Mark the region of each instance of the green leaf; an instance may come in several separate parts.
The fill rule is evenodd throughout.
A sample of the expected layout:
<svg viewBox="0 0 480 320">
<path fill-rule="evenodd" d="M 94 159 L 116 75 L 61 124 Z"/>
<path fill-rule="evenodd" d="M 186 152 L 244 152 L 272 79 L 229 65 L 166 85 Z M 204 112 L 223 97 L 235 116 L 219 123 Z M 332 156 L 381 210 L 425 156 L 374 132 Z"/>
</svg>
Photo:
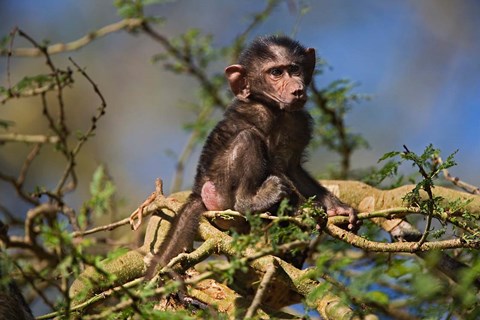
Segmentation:
<svg viewBox="0 0 480 320">
<path fill-rule="evenodd" d="M 393 158 L 397 156 L 402 154 L 402 152 L 394 151 L 386 153 L 377 161 L 379 162 L 383 161 L 387 159 Z"/>
<path fill-rule="evenodd" d="M 383 305 L 388 305 L 389 301 L 389 298 L 387 294 L 383 292 L 379 291 L 370 291 L 365 294 L 365 298 L 373 302 Z"/>
<path fill-rule="evenodd" d="M 91 208 L 96 214 L 101 215 L 108 211 L 110 207 L 112 199 L 116 191 L 116 187 L 115 186 L 106 173 L 104 166 L 99 166 L 95 171 L 93 175 L 92 180 L 90 184 L 90 189 L 91 197 L 85 204 L 86 208 Z"/>
</svg>

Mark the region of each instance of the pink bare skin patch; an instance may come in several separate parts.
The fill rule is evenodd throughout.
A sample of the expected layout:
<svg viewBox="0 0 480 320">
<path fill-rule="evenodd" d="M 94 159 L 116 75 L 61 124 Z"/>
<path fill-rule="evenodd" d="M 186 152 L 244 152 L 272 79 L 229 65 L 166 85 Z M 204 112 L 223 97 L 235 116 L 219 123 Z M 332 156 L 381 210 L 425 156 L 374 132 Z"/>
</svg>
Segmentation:
<svg viewBox="0 0 480 320">
<path fill-rule="evenodd" d="M 209 211 L 212 211 L 221 210 L 221 209 L 218 197 L 215 186 L 212 181 L 207 181 L 202 187 L 201 193 L 201 197 L 204 204 Z"/>
</svg>

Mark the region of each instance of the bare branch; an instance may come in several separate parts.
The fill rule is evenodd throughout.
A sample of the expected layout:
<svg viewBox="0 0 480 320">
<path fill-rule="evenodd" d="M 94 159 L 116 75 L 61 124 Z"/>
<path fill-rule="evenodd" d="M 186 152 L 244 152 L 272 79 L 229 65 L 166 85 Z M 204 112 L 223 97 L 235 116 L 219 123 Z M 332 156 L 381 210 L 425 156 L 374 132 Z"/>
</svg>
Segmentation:
<svg viewBox="0 0 480 320">
<path fill-rule="evenodd" d="M 420 245 L 416 242 L 409 242 L 385 243 L 368 240 L 364 238 L 342 229 L 334 224 L 328 223 L 324 231 L 333 237 L 346 242 L 354 246 L 368 251 L 381 252 L 405 252 L 414 253 L 420 251 L 439 250 L 461 248 L 465 248 L 480 249 L 480 241 L 467 241 L 460 238 L 437 241 L 425 242 Z"/>
<path fill-rule="evenodd" d="M 71 58 L 68 59 L 72 62 L 77 69 L 86 79 L 92 86 L 94 91 L 102 102 L 98 110 L 96 115 L 92 117 L 90 126 L 84 134 L 80 138 L 73 150 L 69 154 L 69 161 L 62 177 L 58 183 L 56 189 L 56 193 L 64 193 L 73 190 L 76 186 L 76 176 L 74 170 L 75 162 L 75 158 L 85 143 L 91 136 L 96 129 L 97 122 L 105 113 L 106 105 L 107 107 L 106 101 L 103 96 L 95 82 L 91 79 L 87 73 Z M 65 183 L 70 175 L 72 177 L 72 181 L 71 185 L 64 187 Z"/>
<path fill-rule="evenodd" d="M 5 142 L 14 142 L 37 143 L 49 143 L 54 144 L 58 143 L 60 139 L 59 138 L 58 136 L 36 135 L 31 135 L 15 133 L 6 133 L 4 134 L 0 134 L 0 143 Z"/>
<path fill-rule="evenodd" d="M 130 30 L 139 27 L 143 23 L 143 19 L 125 19 L 118 22 L 105 26 L 82 37 L 74 41 L 67 43 L 59 43 L 51 45 L 45 48 L 46 53 L 53 54 L 70 51 L 74 51 L 79 49 L 96 39 L 117 31 L 124 29 Z M 32 48 L 17 48 L 11 50 L 11 55 L 25 57 L 37 57 L 43 54 L 41 49 L 37 47 Z M 0 55 L 8 55 L 9 51 L 5 50 L 1 50 Z"/>
<path fill-rule="evenodd" d="M 480 195 L 480 187 L 477 187 L 473 185 L 467 183 L 463 181 L 458 177 L 453 176 L 450 174 L 448 169 L 443 169 L 442 171 L 444 175 L 445 179 L 446 179 L 451 182 L 455 185 L 472 194 L 476 194 Z M 439 156 L 434 159 L 434 161 L 440 165 L 443 163 L 442 158 Z"/>
<path fill-rule="evenodd" d="M 22 188 L 26 178 L 27 173 L 34 159 L 36 158 L 40 151 L 42 144 L 38 142 L 33 148 L 28 155 L 24 161 L 24 162 L 20 171 L 20 173 L 17 179 L 17 183 L 20 188 Z"/>
<path fill-rule="evenodd" d="M 173 198 L 165 197 L 161 188 L 158 181 L 162 181 L 159 179 L 157 179 L 156 186 L 156 191 L 151 194 L 139 207 L 127 218 L 121 220 L 110 224 L 98 227 L 82 232 L 80 231 L 71 233 L 73 237 L 79 237 L 103 231 L 108 231 L 113 230 L 121 226 L 129 224 L 133 225 L 135 224 L 134 219 L 136 217 L 140 219 L 140 216 L 145 217 L 154 213 L 160 210 L 165 209 L 175 212 L 180 208 L 181 204 Z M 154 196 L 153 201 L 151 198 Z"/>
</svg>

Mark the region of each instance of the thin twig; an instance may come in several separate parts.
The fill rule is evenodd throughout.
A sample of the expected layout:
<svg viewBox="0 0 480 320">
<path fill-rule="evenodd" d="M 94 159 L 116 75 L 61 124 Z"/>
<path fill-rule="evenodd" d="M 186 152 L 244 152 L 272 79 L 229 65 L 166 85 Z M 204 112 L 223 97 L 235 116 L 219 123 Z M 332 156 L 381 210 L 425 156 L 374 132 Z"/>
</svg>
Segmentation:
<svg viewBox="0 0 480 320">
<path fill-rule="evenodd" d="M 434 213 L 434 197 L 429 183 L 425 183 L 423 188 L 428 195 L 427 208 L 428 209 L 427 220 L 424 231 L 420 239 L 418 240 L 417 245 L 419 247 L 425 242 L 429 234 L 432 220 Z M 431 178 L 420 163 L 418 163 L 414 158 L 414 161 L 418 168 L 420 173 L 425 180 L 430 180 Z M 404 145 L 404 148 L 407 154 L 411 153 L 409 149 Z"/>
<path fill-rule="evenodd" d="M 105 115 L 107 104 L 105 99 L 102 94 L 97 85 L 87 73 L 70 57 L 69 59 L 74 65 L 77 69 L 85 78 L 92 86 L 94 91 L 99 98 L 101 102 L 100 106 L 98 108 L 97 114 L 91 119 L 92 123 L 88 130 L 86 132 L 80 139 L 75 148 L 73 149 L 72 154 L 76 156 L 85 142 L 91 135 L 96 128 L 96 124 L 101 117 Z"/>
<path fill-rule="evenodd" d="M 181 203 L 176 200 L 172 198 L 164 197 L 163 192 L 156 192 L 152 193 L 155 194 L 155 199 L 147 204 L 143 206 L 142 210 L 138 210 L 142 207 L 142 205 L 133 212 L 129 217 L 113 223 L 102 226 L 97 227 L 86 231 L 80 231 L 71 233 L 73 237 L 79 237 L 103 231 L 108 231 L 113 230 L 119 227 L 124 225 L 131 224 L 132 216 L 137 216 L 141 213 L 142 217 L 144 217 L 154 213 L 160 210 L 165 209 L 175 212 L 181 207 Z M 158 191 L 158 181 L 156 187 Z"/>
<path fill-rule="evenodd" d="M 19 174 L 17 178 L 16 178 L 0 173 L 0 179 L 4 180 L 11 183 L 14 187 L 18 195 L 22 197 L 25 200 L 32 204 L 38 205 L 39 203 L 37 197 L 33 196 L 23 189 L 23 185 L 29 168 L 30 168 L 31 164 L 38 154 L 41 148 L 42 144 L 38 142 L 33 148 L 27 156 L 23 164 Z"/>
<path fill-rule="evenodd" d="M 18 27 L 16 27 L 11 31 L 10 36 L 9 48 L 7 54 L 7 79 L 8 89 L 10 92 L 12 87 L 11 78 L 10 65 L 13 48 L 14 39 L 16 34 L 18 31 Z"/>
<path fill-rule="evenodd" d="M 63 98 L 63 90 L 59 76 L 60 70 L 56 68 L 47 51 L 47 47 L 43 46 L 38 43 L 30 36 L 21 30 L 18 30 L 20 36 L 24 37 L 26 39 L 43 54 L 47 65 L 51 71 L 58 89 L 56 93 L 58 105 L 59 117 L 58 123 L 54 123 L 53 118 L 47 117 L 50 123 L 50 127 L 56 132 L 60 140 L 62 153 L 64 154 L 68 162 L 67 168 L 73 168 L 74 158 L 68 150 L 67 138 L 69 134 L 65 121 L 65 110 Z M 68 172 L 67 177 L 63 176 L 60 180 L 59 186 L 61 184 L 60 189 L 58 185 L 55 193 L 59 193 L 68 176 L 72 177 L 72 183 L 75 187 L 77 181 L 76 176 L 74 171 L 70 169 Z M 45 94 L 42 94 L 42 101 L 44 104 L 44 115 L 47 109 L 46 106 Z"/>
<path fill-rule="evenodd" d="M 61 211 L 68 219 L 74 231 L 80 231 L 81 228 L 80 227 L 77 220 L 77 216 L 75 210 L 72 208 L 64 204 L 63 205 L 61 208 Z"/>
<path fill-rule="evenodd" d="M 63 98 L 63 88 L 61 84 L 60 78 L 59 76 L 60 70 L 56 68 L 47 50 L 47 47 L 43 46 L 38 43 L 31 37 L 20 29 L 18 31 L 20 36 L 24 37 L 26 39 L 30 42 L 43 53 L 44 58 L 47 65 L 50 69 L 55 80 L 58 90 L 56 90 L 57 96 L 57 100 L 59 108 L 59 119 L 58 124 L 61 131 L 64 134 L 65 138 L 68 136 L 68 131 L 66 127 L 65 120 L 65 108 Z"/>
<path fill-rule="evenodd" d="M 72 232 L 72 237 L 80 237 L 100 232 L 105 231 L 110 231 L 122 226 L 130 223 L 130 218 L 125 218 L 123 219 L 113 223 L 97 227 L 84 231 L 80 231 Z M 148 213 L 151 213 L 155 211 L 153 211 L 148 211 Z"/>
<path fill-rule="evenodd" d="M 37 232 L 36 232 L 34 227 L 34 223 L 37 217 L 44 216 L 55 215 L 58 211 L 58 207 L 51 204 L 45 203 L 29 210 L 28 210 L 25 222 L 25 242 L 32 244 L 36 243 L 36 236 Z"/>
<path fill-rule="evenodd" d="M 17 178 L 0 172 L 0 180 L 3 180 L 11 184 L 14 188 L 18 196 L 20 197 L 27 202 L 34 205 L 38 205 L 40 203 L 38 199 L 35 197 L 33 197 L 20 186 L 17 182 Z"/>
<path fill-rule="evenodd" d="M 203 68 L 196 65 L 191 58 L 191 57 L 183 53 L 172 45 L 169 39 L 168 39 L 163 35 L 152 29 L 148 23 L 144 21 L 142 24 L 142 28 L 144 32 L 154 40 L 161 44 L 167 51 L 171 55 L 181 63 L 185 65 L 189 73 L 190 74 L 199 81 L 213 100 L 214 105 L 221 106 L 225 107 L 225 102 L 218 93 L 215 85 L 209 79 Z"/>
<path fill-rule="evenodd" d="M 35 268 L 31 268 L 30 272 L 36 273 L 35 274 L 36 278 L 34 278 L 30 276 L 24 271 L 22 267 L 17 261 L 13 260 L 12 262 L 22 275 L 22 276 L 31 286 L 37 295 L 42 299 L 44 303 L 50 307 L 53 311 L 55 308 L 54 303 L 51 302 L 46 295 L 45 291 L 40 289 L 36 283 L 41 278 Z"/>
<path fill-rule="evenodd" d="M 16 182 L 19 188 L 22 188 L 26 178 L 27 174 L 28 171 L 33 161 L 37 156 L 39 153 L 42 146 L 42 144 L 38 142 L 32 149 L 25 159 Z"/>
<path fill-rule="evenodd" d="M 7 234 L 8 228 L 0 228 L 0 241 L 4 242 L 5 246 L 7 247 L 21 248 L 29 250 L 37 257 L 51 261 L 49 262 L 56 261 L 56 256 L 44 248 L 42 244 L 38 244 L 36 238 L 38 234 L 38 230 L 35 229 L 35 220 L 40 217 L 44 216 L 48 217 L 54 215 L 58 212 L 58 208 L 54 205 L 45 203 L 39 205 L 36 207 L 28 210 L 24 225 L 25 231 L 24 230 L 25 236 L 10 236 Z M 0 226 L 4 225 L 0 221 Z"/>
<path fill-rule="evenodd" d="M 129 282 L 125 284 L 105 291 L 91 298 L 84 302 L 74 306 L 69 309 L 69 312 L 80 310 L 98 301 L 103 300 L 116 293 L 122 291 L 126 288 L 131 288 L 136 286 L 143 282 L 144 278 L 140 277 Z M 62 311 L 55 312 L 43 315 L 36 318 L 37 320 L 44 319 L 50 319 L 59 316 L 63 315 L 65 313 Z M 162 288 L 164 292 L 164 288 Z"/>
<path fill-rule="evenodd" d="M 70 191 L 76 187 L 76 180 L 74 170 L 75 162 L 75 158 L 81 149 L 84 144 L 91 136 L 96 129 L 97 121 L 105 114 L 106 106 L 107 106 L 106 101 L 103 96 L 95 82 L 91 78 L 72 58 L 68 58 L 72 63 L 82 75 L 92 86 L 94 91 L 101 101 L 101 104 L 98 110 L 96 115 L 92 117 L 90 126 L 86 132 L 82 135 L 76 145 L 70 153 L 70 160 L 66 168 L 62 177 L 57 185 L 56 189 L 56 193 L 64 193 Z M 72 185 L 64 189 L 64 185 L 69 175 L 72 176 Z"/>
<path fill-rule="evenodd" d="M 132 213 L 129 218 L 129 222 L 133 230 L 137 230 L 141 224 L 143 216 L 144 210 L 147 206 L 153 203 L 157 198 L 164 197 L 163 188 L 163 183 L 161 179 L 156 179 L 156 190 Z M 139 220 L 135 222 L 135 219 Z"/>
<path fill-rule="evenodd" d="M 43 116 L 47 119 L 49 126 L 49 127 L 57 136 L 60 149 L 62 153 L 66 156 L 67 156 L 67 146 L 64 144 L 66 143 L 64 138 L 62 138 L 62 134 L 58 129 L 55 124 L 55 122 L 54 118 L 50 113 L 48 109 L 48 105 L 46 97 L 46 91 L 41 93 L 40 94 L 42 105 L 42 112 Z"/>
<path fill-rule="evenodd" d="M 6 207 L 1 204 L 0 205 L 0 213 L 2 213 L 4 217 L 8 218 L 7 223 L 10 225 L 23 225 L 24 220 L 17 217 Z"/>
<path fill-rule="evenodd" d="M 459 177 L 452 176 L 449 172 L 449 170 L 445 168 L 442 171 L 444 175 L 445 179 L 451 182 L 455 185 L 461 188 L 467 192 L 473 194 L 479 194 L 480 196 L 480 188 L 462 181 Z M 438 156 L 433 160 L 440 165 L 444 162 L 443 161 L 440 156 Z"/>
<path fill-rule="evenodd" d="M 350 167 L 350 160 L 352 152 L 352 145 L 348 143 L 346 127 L 344 122 L 344 118 L 333 109 L 328 106 L 328 101 L 320 90 L 316 87 L 315 83 L 312 78 L 312 82 L 310 86 L 313 95 L 313 99 L 316 103 L 316 105 L 320 110 L 323 113 L 329 117 L 329 122 L 335 129 L 337 133 L 339 141 L 339 146 L 330 146 L 331 148 L 336 150 L 341 156 L 341 165 L 340 178 L 346 178 L 348 174 Z"/>
<path fill-rule="evenodd" d="M 58 136 L 36 135 L 31 135 L 15 133 L 6 133 L 4 134 L 0 134 L 0 143 L 5 142 L 14 142 L 37 143 L 49 143 L 54 144 L 58 143 L 60 139 L 59 138 Z"/>
<path fill-rule="evenodd" d="M 9 89 L 8 95 L 0 100 L 0 104 L 4 104 L 9 100 L 13 98 L 24 98 L 37 96 L 43 93 L 45 93 L 58 90 L 58 88 L 56 84 L 50 84 L 52 83 L 36 88 L 28 89 L 23 89 L 20 91 L 14 91 L 13 89 Z M 63 86 L 67 86 L 72 84 L 74 82 L 69 78 L 68 77 L 64 79 L 65 83 L 64 82 Z"/>
<path fill-rule="evenodd" d="M 248 319 L 253 318 L 262 301 L 263 297 L 265 296 L 268 285 L 272 280 L 276 270 L 276 264 L 274 263 L 268 266 L 266 271 L 258 288 L 256 292 L 253 300 L 245 315 L 245 319 Z"/>
</svg>

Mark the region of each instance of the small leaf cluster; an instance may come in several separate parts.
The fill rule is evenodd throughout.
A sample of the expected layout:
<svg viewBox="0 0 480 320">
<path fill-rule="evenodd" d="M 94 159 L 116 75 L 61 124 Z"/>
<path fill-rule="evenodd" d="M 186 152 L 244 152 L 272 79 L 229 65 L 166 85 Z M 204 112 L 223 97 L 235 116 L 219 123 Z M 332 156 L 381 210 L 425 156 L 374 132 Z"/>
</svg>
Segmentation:
<svg viewBox="0 0 480 320">
<path fill-rule="evenodd" d="M 92 209 L 100 215 L 102 215 L 110 209 L 112 198 L 116 192 L 116 188 L 113 182 L 108 175 L 104 166 L 100 165 L 95 171 L 93 175 L 92 180 L 90 184 L 90 188 L 91 198 L 84 204 Z"/>
<path fill-rule="evenodd" d="M 422 178 L 416 185 L 412 192 L 406 195 L 405 200 L 409 205 L 421 207 L 433 200 L 433 202 L 429 205 L 434 205 L 443 199 L 439 198 L 435 198 L 424 201 L 420 194 L 420 190 L 431 190 L 434 186 L 434 179 L 436 179 L 441 171 L 456 165 L 454 158 L 456 152 L 452 153 L 444 162 L 439 165 L 435 160 L 441 153 L 439 149 L 435 149 L 430 143 L 425 149 L 421 155 L 419 155 L 407 149 L 403 152 L 397 151 L 387 153 L 380 158 L 379 162 L 382 161 L 393 158 L 401 158 L 397 161 L 389 161 L 380 172 L 382 179 L 397 174 L 399 166 L 405 161 L 409 162 L 414 166 L 418 168 Z"/>
<path fill-rule="evenodd" d="M 115 0 L 114 5 L 117 9 L 118 15 L 126 19 L 131 18 L 144 18 L 144 10 L 146 6 L 156 4 L 160 4 L 170 2 L 173 0 Z"/>
<path fill-rule="evenodd" d="M 26 76 L 24 77 L 10 88 L 7 88 L 0 86 L 0 96 L 4 96 L 3 100 L 9 99 L 15 97 L 19 97 L 23 95 L 30 96 L 34 95 L 36 90 L 40 90 L 43 92 L 51 91 L 52 90 L 59 85 L 62 87 L 71 86 L 74 82 L 72 69 L 71 71 L 68 67 L 66 70 L 60 70 L 59 68 L 55 74 L 42 74 L 31 76 Z"/>
</svg>

